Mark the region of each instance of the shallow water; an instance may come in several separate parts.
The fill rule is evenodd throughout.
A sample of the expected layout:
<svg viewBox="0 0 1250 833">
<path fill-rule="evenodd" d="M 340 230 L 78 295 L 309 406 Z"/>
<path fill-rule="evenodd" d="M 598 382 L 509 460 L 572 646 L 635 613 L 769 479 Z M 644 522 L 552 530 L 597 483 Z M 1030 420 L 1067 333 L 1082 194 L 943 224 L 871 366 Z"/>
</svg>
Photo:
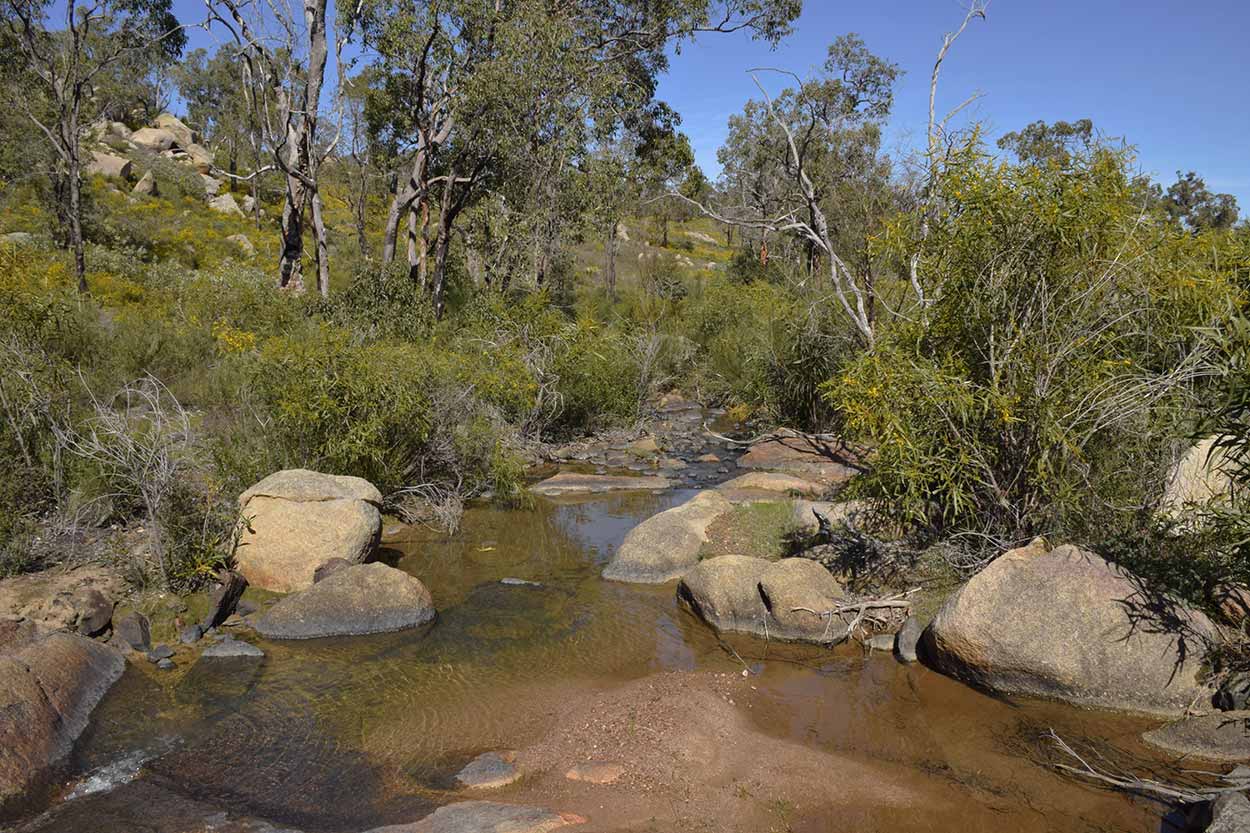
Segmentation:
<svg viewBox="0 0 1250 833">
<path fill-rule="evenodd" d="M 1038 738 L 1047 727 L 1142 752 L 1135 739 L 1146 723 L 1039 703 L 1003 703 L 924 669 L 846 647 L 834 652 L 736 639 L 723 642 L 676 606 L 672 588 L 605 583 L 598 574 L 628 530 L 642 519 L 688 498 L 691 491 L 540 502 L 530 510 L 471 507 L 454 539 L 416 528 L 382 556 L 428 584 L 441 614 L 429 631 L 309 642 L 260 642 L 267 655 L 263 662 L 197 666 L 175 684 L 164 685 L 160 676 L 131 669 L 104 701 L 77 754 L 76 768 L 91 791 L 131 778 L 144 760 L 140 782 L 154 780 L 182 796 L 311 831 L 361 830 L 378 824 L 408 821 L 454 799 L 450 777 L 472 756 L 489 749 L 526 747 L 558 724 L 566 697 L 671 669 L 740 672 L 746 661 L 758 675 L 759 698 L 751 719 L 767 734 L 891 767 L 899 779 L 940 780 L 1004 821 L 999 829 L 1160 830 L 1167 808 L 1106 793 L 1065 779 L 1035 761 L 1046 753 Z M 792 829 L 830 829 L 819 808 L 797 807 Z M 134 829 L 100 816 L 91 830 Z M 994 828 L 943 823 L 924 829 L 969 831 Z M 878 829 L 874 824 L 844 824 L 841 829 Z M 57 823 L 75 830 L 70 812 Z M 539 584 L 501 584 L 503 578 Z"/>
</svg>

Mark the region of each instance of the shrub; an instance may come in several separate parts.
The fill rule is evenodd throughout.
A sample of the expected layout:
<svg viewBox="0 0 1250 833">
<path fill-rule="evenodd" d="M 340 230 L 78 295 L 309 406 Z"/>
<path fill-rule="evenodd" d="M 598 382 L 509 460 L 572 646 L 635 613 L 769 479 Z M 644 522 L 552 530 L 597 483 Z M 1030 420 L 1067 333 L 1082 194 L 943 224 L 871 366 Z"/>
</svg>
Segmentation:
<svg viewBox="0 0 1250 833">
<path fill-rule="evenodd" d="M 1222 239 L 1184 234 L 1141 214 L 1123 156 L 1099 150 L 1071 168 L 996 165 L 977 158 L 952 168 L 942 190 L 951 200 L 922 245 L 922 273 L 942 276 L 940 295 L 913 320 L 883 330 L 874 348 L 825 385 L 824 394 L 855 435 L 873 446 L 872 471 L 861 487 L 895 517 L 1000 546 L 1038 534 L 1071 531 L 1085 520 L 1157 500 L 1170 441 L 1188 432 L 1183 420 L 1200 390 L 1205 351 L 1196 331 L 1222 320 L 1238 296 L 1221 256 Z"/>
</svg>

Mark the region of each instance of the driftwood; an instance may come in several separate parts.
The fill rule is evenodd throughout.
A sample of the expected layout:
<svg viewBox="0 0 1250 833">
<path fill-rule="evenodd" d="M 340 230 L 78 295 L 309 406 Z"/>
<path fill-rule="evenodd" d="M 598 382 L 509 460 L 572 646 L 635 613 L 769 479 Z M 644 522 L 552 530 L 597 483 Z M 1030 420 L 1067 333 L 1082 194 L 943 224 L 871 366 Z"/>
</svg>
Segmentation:
<svg viewBox="0 0 1250 833">
<path fill-rule="evenodd" d="M 921 588 L 913 588 L 904 592 L 882 599 L 871 599 L 844 605 L 836 605 L 828 610 L 820 611 L 801 606 L 791 608 L 791 612 L 806 612 L 827 619 L 825 638 L 827 639 L 832 626 L 833 617 L 854 612 L 855 616 L 848 625 L 846 638 L 856 637 L 856 630 L 862 628 L 865 620 L 882 625 L 882 620 L 872 616 L 869 611 L 881 609 L 910 609 L 912 603 L 906 598 Z"/>
</svg>

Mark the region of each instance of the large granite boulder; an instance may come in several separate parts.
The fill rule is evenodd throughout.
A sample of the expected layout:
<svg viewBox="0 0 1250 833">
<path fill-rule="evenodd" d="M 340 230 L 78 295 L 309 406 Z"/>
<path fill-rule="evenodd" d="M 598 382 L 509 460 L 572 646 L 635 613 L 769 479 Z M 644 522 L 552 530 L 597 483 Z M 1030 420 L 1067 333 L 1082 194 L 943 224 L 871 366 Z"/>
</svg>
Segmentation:
<svg viewBox="0 0 1250 833">
<path fill-rule="evenodd" d="M 810 498 L 817 496 L 826 490 L 825 486 L 805 478 L 782 472 L 754 471 L 739 476 L 723 483 L 716 487 L 722 492 L 747 494 L 758 493 L 785 495 L 796 495 Z"/>
<path fill-rule="evenodd" d="M 628 533 L 602 576 L 610 580 L 643 583 L 665 583 L 679 578 L 698 563 L 701 549 L 708 540 L 707 529 L 716 518 L 732 509 L 732 505 L 721 493 L 704 490 L 683 504 L 648 518 Z"/>
<path fill-rule="evenodd" d="M 331 475 L 300 469 L 279 471 L 251 487 L 240 496 L 241 532 L 235 554 L 236 568 L 252 586 L 279 592 L 289 592 L 312 586 L 316 567 L 333 558 L 341 558 L 352 563 L 362 563 L 372 554 L 380 538 L 382 497 L 376 487 L 361 478 Z"/>
<path fill-rule="evenodd" d="M 132 162 L 126 158 L 94 150 L 90 153 L 91 159 L 87 162 L 85 170 L 88 175 L 99 175 L 126 180 L 131 177 L 132 169 Z"/>
<path fill-rule="evenodd" d="M 542 808 L 511 804 L 481 801 L 467 801 L 446 805 L 418 822 L 375 828 L 366 833 L 547 833 L 567 825 L 584 823 L 585 819 L 570 813 L 559 813 Z"/>
<path fill-rule="evenodd" d="M 150 151 L 159 153 L 168 150 L 176 144 L 176 136 L 167 130 L 153 127 L 146 127 L 135 131 L 130 135 L 129 140 L 136 145 Z"/>
<path fill-rule="evenodd" d="M 154 126 L 167 132 L 172 135 L 176 146 L 185 149 L 195 143 L 195 135 L 189 126 L 176 117 L 169 113 L 161 113 L 154 121 Z"/>
<path fill-rule="evenodd" d="M 1210 693 L 1199 679 L 1206 638 L 1215 632 L 1205 615 L 1148 593 L 1137 578 L 1096 555 L 1068 545 L 1050 549 L 1040 540 L 1000 556 L 949 598 L 922 637 L 922 655 L 938 670 L 993 691 L 1058 699 L 1086 706 L 1162 715 L 1178 714 L 1195 702 L 1209 702 Z"/>
<path fill-rule="evenodd" d="M 125 661 L 119 651 L 78 635 L 51 631 L 27 622 L 4 621 L 0 623 L 0 819 L 16 809 L 52 767 L 69 755 L 74 743 L 87 726 L 91 712 L 124 671 Z"/>
<path fill-rule="evenodd" d="M 404 572 L 380 563 L 354 565 L 340 569 L 308 588 L 281 599 L 254 623 L 256 631 L 270 639 L 303 639 L 324 637 L 365 635 L 413 628 L 431 622 L 436 614 L 430 593 L 418 579 Z"/>
<path fill-rule="evenodd" d="M 844 600 L 844 590 L 826 568 L 809 559 L 791 558 L 775 562 L 739 555 L 724 555 L 704 561 L 681 578 L 677 591 L 679 602 L 718 631 L 744 632 L 773 639 L 829 644 L 845 638 L 851 617 L 834 611 Z"/>
</svg>

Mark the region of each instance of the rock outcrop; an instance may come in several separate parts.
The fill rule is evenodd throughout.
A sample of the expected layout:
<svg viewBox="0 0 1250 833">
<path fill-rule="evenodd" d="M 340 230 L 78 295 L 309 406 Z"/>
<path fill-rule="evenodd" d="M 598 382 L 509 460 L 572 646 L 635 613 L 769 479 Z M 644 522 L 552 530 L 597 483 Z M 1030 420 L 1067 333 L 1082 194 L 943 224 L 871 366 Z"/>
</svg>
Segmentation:
<svg viewBox="0 0 1250 833">
<path fill-rule="evenodd" d="M 707 529 L 716 518 L 732 509 L 732 504 L 722 495 L 714 491 L 705 491 L 696 495 L 685 503 L 655 515 L 633 528 L 625 537 L 611 562 L 602 574 L 608 580 L 642 583 L 665 583 L 679 578 L 698 563 L 700 551 L 708 540 Z"/>
<path fill-rule="evenodd" d="M 253 586 L 273 591 L 290 592 L 311 586 L 316 568 L 332 558 L 341 558 L 353 563 L 362 563 L 372 554 L 380 538 L 382 495 L 373 485 L 360 478 L 331 475 L 299 469 L 277 472 L 248 489 L 239 498 L 242 528 L 235 554 L 236 568 Z"/>
<path fill-rule="evenodd" d="M 846 636 L 849 618 L 832 612 L 844 599 L 844 591 L 829 571 L 816 562 L 801 558 L 790 558 L 775 562 L 739 555 L 726 555 L 704 561 L 687 573 L 678 586 L 677 592 L 680 603 L 718 631 L 744 632 L 775 639 L 826 644 L 839 641 Z"/>
<path fill-rule="evenodd" d="M 154 127 L 165 131 L 173 137 L 173 144 L 185 150 L 195 144 L 196 137 L 193 131 L 181 120 L 169 113 L 162 113 L 155 118 L 153 123 Z"/>
<path fill-rule="evenodd" d="M 1196 701 L 1209 699 L 1210 694 L 1199 680 L 1205 638 L 1214 628 L 1204 615 L 1147 593 L 1137 578 L 1097 556 L 1069 545 L 1050 549 L 1040 540 L 999 557 L 949 598 L 922 637 L 922 656 L 940 671 L 993 691 L 1058 699 L 1086 706 L 1164 715 L 1177 714 Z"/>
<path fill-rule="evenodd" d="M 356 636 L 408 629 L 432 622 L 436 614 L 430 593 L 418 579 L 404 572 L 380 563 L 354 565 L 340 569 L 308 588 L 281 599 L 255 621 L 255 629 L 263 636 L 273 639 L 304 639 L 334 636 Z"/>
<path fill-rule="evenodd" d="M 717 488 L 723 492 L 736 493 L 771 493 L 781 495 L 799 495 L 805 497 L 815 497 L 825 491 L 825 487 L 809 479 L 782 472 L 755 471 L 744 474 L 720 484 Z"/>
<path fill-rule="evenodd" d="M 30 623 L 0 622 L 0 818 L 15 809 L 48 772 L 68 755 L 98 702 L 123 673 L 125 662 L 120 652 L 81 636 L 47 630 Z"/>
<path fill-rule="evenodd" d="M 132 189 L 132 193 L 145 196 L 159 196 L 159 189 L 153 171 L 148 169 Z"/>
</svg>

